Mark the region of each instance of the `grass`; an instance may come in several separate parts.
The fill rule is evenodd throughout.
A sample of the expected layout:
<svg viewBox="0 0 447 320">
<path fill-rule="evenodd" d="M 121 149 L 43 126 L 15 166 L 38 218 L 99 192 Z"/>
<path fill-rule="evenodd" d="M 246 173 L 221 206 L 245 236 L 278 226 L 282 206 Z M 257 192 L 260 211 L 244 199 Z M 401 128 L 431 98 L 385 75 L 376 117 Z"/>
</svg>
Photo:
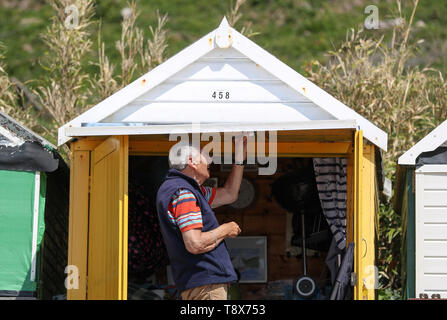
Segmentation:
<svg viewBox="0 0 447 320">
<path fill-rule="evenodd" d="M 347 30 L 358 27 L 367 16 L 364 12 L 365 5 L 374 4 L 378 6 L 380 19 L 385 20 L 393 16 L 396 6 L 394 1 L 340 0 L 336 1 L 320 0 L 309 1 L 299 0 L 248 0 L 241 10 L 245 17 L 235 26 L 240 30 L 245 21 L 251 21 L 254 31 L 261 32 L 253 40 L 297 71 L 303 72 L 303 66 L 310 60 L 315 58 L 322 62 L 326 61 L 325 53 L 344 40 Z M 51 22 L 52 11 L 48 4 L 37 2 L 27 9 L 0 7 L 0 40 L 7 46 L 6 61 L 6 72 L 22 81 L 40 78 L 44 71 L 39 64 L 39 59 L 45 51 L 40 35 Z M 149 36 L 149 25 L 156 25 L 157 19 L 156 11 L 169 14 L 168 28 L 170 32 L 166 54 L 170 57 L 219 25 L 220 21 L 229 9 L 229 2 L 214 0 L 164 0 L 140 1 L 136 5 L 141 14 L 136 24 Z M 447 19 L 442 18 L 447 15 L 447 1 L 424 1 L 419 8 L 414 21 L 424 21 L 425 27 L 417 30 L 413 35 L 426 39 L 419 56 L 414 63 L 423 65 L 428 64 L 441 69 L 445 75 L 447 70 Z M 121 10 L 128 5 L 125 0 L 96 0 L 96 18 L 101 20 L 102 37 L 105 44 L 105 51 L 113 64 L 118 65 L 120 60 L 119 52 L 115 48 L 115 42 L 119 40 L 121 29 Z M 404 4 L 404 12 L 409 15 L 412 1 L 406 0 Z M 94 66 L 86 65 L 86 70 L 91 74 L 98 72 Z M 96 36 L 99 23 L 92 27 L 92 34 Z M 97 54 L 96 40 L 91 55 Z M 370 31 L 380 37 L 384 31 Z"/>
</svg>

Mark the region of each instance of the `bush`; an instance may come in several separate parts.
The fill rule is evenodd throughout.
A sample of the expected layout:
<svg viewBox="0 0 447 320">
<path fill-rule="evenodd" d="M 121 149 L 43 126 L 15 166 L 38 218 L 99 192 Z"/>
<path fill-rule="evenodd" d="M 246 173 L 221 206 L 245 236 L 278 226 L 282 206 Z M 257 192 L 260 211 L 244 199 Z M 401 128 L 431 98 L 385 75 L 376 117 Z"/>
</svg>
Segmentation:
<svg viewBox="0 0 447 320">
<path fill-rule="evenodd" d="M 399 19 L 402 23 L 394 26 L 390 43 L 384 43 L 384 35 L 379 40 L 369 36 L 361 29 L 357 31 L 351 30 L 348 34 L 346 40 L 337 50 L 329 52 L 329 61 L 325 66 L 316 61 L 306 67 L 309 79 L 388 133 L 389 141 L 389 151 L 384 154 L 385 172 L 387 176 L 391 178 L 395 170 L 395 164 L 399 155 L 412 146 L 447 117 L 447 85 L 439 71 L 428 68 L 421 69 L 417 66 L 411 66 L 411 58 L 417 54 L 417 45 L 422 41 L 409 41 L 412 20 L 416 9 L 417 2 L 408 25 L 400 15 Z"/>
<path fill-rule="evenodd" d="M 408 24 L 402 17 L 400 3 L 398 2 L 399 19 L 401 23 L 394 26 L 389 43 L 385 43 L 384 36 L 378 39 L 373 38 L 370 32 L 368 36 L 364 30 L 355 31 L 351 30 L 347 35 L 346 40 L 338 49 L 329 52 L 329 62 L 324 65 L 314 60 L 306 69 L 309 79 L 388 133 L 388 152 L 383 155 L 385 175 L 393 181 L 398 157 L 412 146 L 447 117 L 447 85 L 439 71 L 428 68 L 421 69 L 417 66 L 412 66 L 411 59 L 417 55 L 418 46 L 423 40 L 410 39 L 411 26 L 417 6 L 418 1 L 416 1 Z M 400 273 L 401 225 L 400 218 L 393 210 L 390 202 L 380 204 L 379 215 L 378 259 L 379 267 L 379 298 L 395 298 L 401 295 L 399 273 Z"/>
</svg>

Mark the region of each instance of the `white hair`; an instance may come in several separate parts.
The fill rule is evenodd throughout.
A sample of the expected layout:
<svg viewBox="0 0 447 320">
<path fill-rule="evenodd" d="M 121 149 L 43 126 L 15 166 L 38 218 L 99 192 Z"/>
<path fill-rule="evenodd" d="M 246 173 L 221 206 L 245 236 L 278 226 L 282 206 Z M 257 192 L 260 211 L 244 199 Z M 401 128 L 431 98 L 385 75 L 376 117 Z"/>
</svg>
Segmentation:
<svg viewBox="0 0 447 320">
<path fill-rule="evenodd" d="M 169 167 L 180 171 L 184 170 L 187 166 L 188 161 L 191 156 L 194 162 L 194 160 L 200 161 L 200 153 L 198 149 L 190 144 L 185 144 L 177 143 L 170 149 L 169 154 Z"/>
</svg>

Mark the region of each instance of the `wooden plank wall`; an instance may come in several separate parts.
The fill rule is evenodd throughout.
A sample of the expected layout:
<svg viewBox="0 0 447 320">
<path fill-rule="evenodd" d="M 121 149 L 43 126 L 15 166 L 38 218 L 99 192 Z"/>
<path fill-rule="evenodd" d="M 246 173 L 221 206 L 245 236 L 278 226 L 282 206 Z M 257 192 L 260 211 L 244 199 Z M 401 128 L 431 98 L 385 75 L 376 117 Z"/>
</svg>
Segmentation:
<svg viewBox="0 0 447 320">
<path fill-rule="evenodd" d="M 330 120 L 334 118 L 304 95 L 298 92 L 235 49 L 231 48 L 215 49 L 205 54 L 155 87 L 142 94 L 122 108 L 105 118 L 101 122 L 152 122 L 165 123 L 167 118 L 169 122 L 188 123 L 196 123 L 198 118 L 203 123 L 226 123 L 255 122 L 263 123 L 266 119 L 277 122 L 293 119 L 305 121 L 309 120 Z M 146 85 L 155 79 L 141 79 L 141 85 Z M 256 112 L 253 112 L 253 105 L 256 105 Z M 222 109 L 222 102 L 226 104 Z"/>
<path fill-rule="evenodd" d="M 46 173 L 47 179 L 45 209 L 45 229 L 41 252 L 41 263 L 39 290 L 39 299 L 51 299 L 57 295 L 64 295 L 66 292 L 64 282 L 66 275 L 64 272 L 67 265 L 68 239 L 69 201 L 69 177 L 70 175 L 68 167 L 61 157 L 59 157 L 59 168 L 55 171 L 50 173 Z"/>
<path fill-rule="evenodd" d="M 78 141 L 71 144 L 70 179 L 70 195 L 69 218 L 68 255 L 68 264 L 77 268 L 78 274 L 78 286 L 67 291 L 67 300 L 83 300 L 87 298 L 87 256 L 88 234 L 89 198 L 90 151 L 88 148 L 82 145 L 82 141 Z"/>
<path fill-rule="evenodd" d="M 288 168 L 292 167 L 292 158 L 278 158 L 278 171 L 273 175 L 266 175 L 262 176 L 255 172 L 245 172 L 243 177 L 249 179 L 254 183 L 257 194 L 255 201 L 250 207 L 243 209 L 235 209 L 230 206 L 224 206 L 215 210 L 216 215 L 220 223 L 235 221 L 241 228 L 241 236 L 267 236 L 268 266 L 268 281 L 294 279 L 303 274 L 303 269 L 301 256 L 298 260 L 295 256 L 287 257 L 286 252 L 286 243 L 291 240 L 286 238 L 286 218 L 287 212 L 282 208 L 278 204 L 271 196 L 271 185 L 278 177 L 286 172 Z M 308 273 L 314 280 L 318 281 L 322 275 L 324 280 L 325 265 L 324 261 L 326 253 L 317 258 L 308 256 L 307 263 Z M 218 177 L 218 186 L 222 187 L 229 172 L 221 172 L 219 167 L 211 169 L 211 177 Z M 243 284 L 242 286 L 249 287 L 255 289 L 266 285 Z M 300 162 L 307 161 L 307 165 L 312 166 L 312 161 L 310 157 L 306 159 L 300 159 Z M 313 167 L 309 168 L 313 171 Z"/>
</svg>

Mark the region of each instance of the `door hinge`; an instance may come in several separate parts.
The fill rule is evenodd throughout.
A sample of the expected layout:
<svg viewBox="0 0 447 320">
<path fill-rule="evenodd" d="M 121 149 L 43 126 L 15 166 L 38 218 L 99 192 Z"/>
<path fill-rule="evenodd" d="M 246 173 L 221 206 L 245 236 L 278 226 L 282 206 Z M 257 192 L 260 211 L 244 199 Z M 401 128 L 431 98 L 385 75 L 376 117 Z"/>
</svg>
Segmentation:
<svg viewBox="0 0 447 320">
<path fill-rule="evenodd" d="M 351 286 L 356 286 L 357 284 L 357 273 L 353 272 L 351 274 L 351 280 L 350 278 L 351 284 Z"/>
</svg>

